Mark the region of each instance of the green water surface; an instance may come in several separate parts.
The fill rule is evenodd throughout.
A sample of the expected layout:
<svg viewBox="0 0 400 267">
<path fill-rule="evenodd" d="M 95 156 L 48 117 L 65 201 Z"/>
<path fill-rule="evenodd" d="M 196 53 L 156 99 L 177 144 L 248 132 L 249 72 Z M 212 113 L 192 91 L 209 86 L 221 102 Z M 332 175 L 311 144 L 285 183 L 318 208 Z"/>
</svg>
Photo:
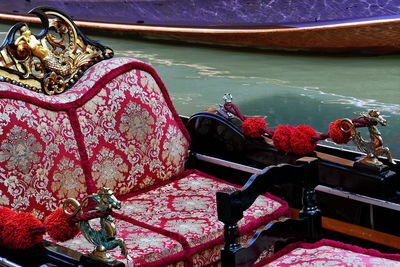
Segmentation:
<svg viewBox="0 0 400 267">
<path fill-rule="evenodd" d="M 172 44 L 165 44 L 129 39 L 95 36 L 92 38 L 114 49 L 116 56 L 133 57 L 150 64 L 157 70 L 167 87 L 179 113 L 187 115 L 213 107 L 222 102 L 223 94 L 229 92 L 234 96 L 234 101 L 243 113 L 250 115 L 268 116 L 267 121 L 271 128 L 281 124 L 308 124 L 318 131 L 327 133 L 329 123 L 342 117 L 354 118 L 369 109 L 379 109 L 390 125 L 380 128 L 386 146 L 390 147 L 395 157 L 400 158 L 400 55 L 358 57 L 301 55 L 295 54 L 282 54 L 267 52 L 256 52 Z M 368 139 L 367 133 L 363 136 Z"/>
<path fill-rule="evenodd" d="M 340 118 L 357 118 L 360 112 L 365 112 L 371 109 L 379 109 L 390 125 L 380 128 L 386 146 L 390 147 L 395 157 L 400 158 L 400 55 L 362 57 L 322 56 L 254 52 L 181 45 L 172 45 L 139 41 L 125 41 L 104 38 L 103 42 L 112 44 L 118 56 L 127 56 L 137 58 L 154 66 L 169 90 L 174 103 L 179 113 L 187 115 L 212 107 L 216 107 L 223 102 L 222 97 L 224 93 L 229 92 L 234 96 L 234 101 L 245 115 L 269 116 L 267 120 L 271 128 L 281 124 L 307 124 L 320 132 L 327 132 L 329 123 Z M 369 139 L 367 132 L 362 130 L 365 139 Z M 343 148 L 356 149 L 350 145 Z"/>
</svg>

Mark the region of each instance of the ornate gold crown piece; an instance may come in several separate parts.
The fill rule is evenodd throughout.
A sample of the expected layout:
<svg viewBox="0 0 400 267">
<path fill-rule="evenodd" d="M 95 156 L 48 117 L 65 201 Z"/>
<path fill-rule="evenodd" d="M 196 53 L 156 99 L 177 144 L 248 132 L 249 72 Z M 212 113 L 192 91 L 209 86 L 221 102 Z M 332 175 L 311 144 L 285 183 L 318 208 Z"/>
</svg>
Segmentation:
<svg viewBox="0 0 400 267">
<path fill-rule="evenodd" d="M 91 40 L 83 34 L 69 17 L 60 11 L 47 7 L 40 7 L 32 10 L 28 13 L 36 14 L 40 19 L 43 27 L 40 33 L 34 36 L 26 23 L 19 23 L 13 26 L 9 31 L 4 42 L 0 47 L 0 81 L 11 83 L 37 92 L 52 95 L 62 93 L 73 85 L 82 75 L 86 69 L 98 62 L 113 56 L 113 51 L 109 48 Z M 16 36 L 18 32 L 20 36 Z"/>
</svg>

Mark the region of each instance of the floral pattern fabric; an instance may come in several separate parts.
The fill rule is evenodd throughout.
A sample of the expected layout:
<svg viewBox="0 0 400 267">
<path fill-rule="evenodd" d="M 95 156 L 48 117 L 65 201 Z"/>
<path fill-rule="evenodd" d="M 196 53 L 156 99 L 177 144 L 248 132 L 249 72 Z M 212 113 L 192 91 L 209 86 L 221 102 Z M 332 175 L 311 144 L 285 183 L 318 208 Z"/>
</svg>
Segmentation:
<svg viewBox="0 0 400 267">
<path fill-rule="evenodd" d="M 212 178 L 204 177 L 201 173 L 193 172 L 185 177 L 171 182 L 167 184 L 129 198 L 123 201 L 123 205 L 121 211 L 124 215 L 157 227 L 161 229 L 177 233 L 184 237 L 195 252 L 197 246 L 201 246 L 216 239 L 221 238 L 220 242 L 222 245 L 223 223 L 218 220 L 216 209 L 216 192 L 221 191 L 227 188 L 233 188 L 233 186 Z M 276 219 L 280 211 L 286 211 L 287 206 L 277 201 L 261 195 L 252 206 L 252 207 L 245 211 L 244 218 L 239 223 L 239 227 L 244 231 L 254 230 L 262 225 L 262 219 L 268 216 L 272 215 L 270 219 Z M 249 224 L 256 222 L 258 223 L 249 228 Z M 208 255 L 211 260 L 216 255 Z M 212 262 L 202 262 L 202 264 L 208 264 Z"/>
<path fill-rule="evenodd" d="M 329 240 L 323 240 L 315 244 L 305 244 L 305 247 L 299 247 L 294 249 L 275 260 L 263 266 L 274 267 L 286 267 L 284 266 L 299 267 L 335 266 L 348 267 L 391 267 L 400 266 L 400 255 L 397 256 L 398 260 L 393 260 L 385 257 L 385 254 L 382 254 L 376 251 L 371 252 L 365 249 Z"/>
<path fill-rule="evenodd" d="M 49 111 L 19 100 L 3 99 L 0 102 L 0 189 L 1 193 L 0 206 L 7 206 L 17 210 L 33 212 L 40 218 L 48 214 L 60 205 L 61 201 L 68 197 L 82 198 L 86 193 L 86 188 L 82 169 L 80 163 L 77 146 L 68 116 L 65 112 L 57 112 Z"/>
<path fill-rule="evenodd" d="M 132 70 L 117 77 L 107 84 L 102 91 L 77 111 L 89 159 L 93 167 L 93 177 L 97 187 L 109 187 L 119 196 L 166 180 L 182 172 L 189 144 L 178 125 L 158 86 L 150 74 L 139 70 Z"/>
<path fill-rule="evenodd" d="M 208 242 L 221 236 L 223 232 L 223 223 L 218 220 L 216 209 L 216 192 L 233 187 L 225 183 L 208 178 L 196 173 L 193 173 L 188 176 L 125 200 L 121 211 L 125 215 L 172 232 L 176 232 L 184 236 L 192 247 Z M 283 205 L 277 201 L 261 196 L 256 201 L 252 207 L 245 212 L 244 219 L 240 221 L 239 226 L 243 226 L 250 222 L 261 218 L 278 210 Z"/>
<path fill-rule="evenodd" d="M 32 212 L 41 219 L 57 208 L 64 199 L 72 197 L 79 201 L 100 187 L 109 187 L 123 199 L 122 220 L 117 220 L 120 230 L 119 236 L 126 240 L 130 254 L 136 265 L 148 266 L 148 263 L 168 261 L 174 266 L 182 266 L 191 256 L 196 267 L 219 261 L 219 249 L 222 244 L 223 225 L 218 221 L 216 213 L 215 193 L 231 185 L 195 172 L 183 174 L 184 162 L 187 155 L 189 140 L 162 84 L 151 68 L 132 59 L 116 58 L 95 65 L 69 90 L 61 95 L 51 96 L 36 93 L 5 83 L 0 83 L 0 205 L 20 211 Z M 247 239 L 261 225 L 284 214 L 288 210 L 286 204 L 263 195 L 245 215 L 240 227 Z M 86 253 L 93 247 L 79 237 L 64 244 Z M 141 223 L 137 225 L 126 218 L 132 218 Z"/>
<path fill-rule="evenodd" d="M 118 247 L 110 251 L 114 257 L 121 261 L 125 262 L 127 265 L 136 266 L 141 264 L 145 266 L 145 263 L 154 261 L 166 256 L 182 252 L 183 249 L 180 243 L 170 238 L 147 229 L 133 225 L 130 223 L 119 220 L 115 220 L 115 222 L 118 232 L 117 234 L 118 238 L 123 238 L 126 244 L 130 257 L 133 259 L 129 262 L 121 255 L 121 251 Z M 85 254 L 94 251 L 95 246 L 91 244 L 80 234 L 78 236 L 71 240 L 62 243 L 58 242 L 59 245 L 67 247 Z M 94 227 L 98 227 L 101 225 L 93 219 L 90 224 Z M 50 236 L 45 236 L 46 239 L 51 240 Z"/>
<path fill-rule="evenodd" d="M 221 181 L 212 178 L 204 177 L 201 173 L 193 172 L 184 177 L 122 201 L 122 209 L 117 212 L 151 226 L 158 228 L 159 232 L 147 230 L 145 226 L 139 227 L 120 220 L 116 220 L 119 231 L 118 236 L 125 239 L 131 257 L 135 266 L 146 266 L 163 258 L 167 258 L 180 253 L 183 254 L 177 258 L 177 262 L 184 261 L 183 246 L 176 241 L 165 236 L 164 230 L 182 235 L 192 249 L 191 254 L 194 266 L 203 266 L 208 264 L 217 263 L 220 259 L 220 250 L 223 245 L 223 224 L 218 221 L 217 217 L 215 196 L 216 192 L 233 186 Z M 240 221 L 240 230 L 248 230 L 241 236 L 242 242 L 247 242 L 259 227 L 264 227 L 261 219 L 257 225 L 248 228 L 251 223 L 266 216 L 276 218 L 282 215 L 278 211 L 287 209 L 286 204 L 281 203 L 266 196 L 261 196 L 244 215 L 244 219 Z M 92 246 L 86 242 L 82 236 L 73 240 L 62 243 L 63 246 L 75 249 L 86 254 Z M 113 255 L 117 256 L 119 252 L 117 248 Z M 126 262 L 122 256 L 118 256 L 118 259 Z M 155 253 L 150 253 L 153 249 Z"/>
<path fill-rule="evenodd" d="M 49 96 L 30 91 L 15 85 L 0 82 L 0 93 L 11 93 L 12 99 L 6 95 L 0 99 L 0 189 L 1 193 L 0 204 L 21 211 L 31 211 L 42 218 L 60 205 L 61 200 L 70 197 L 81 199 L 88 193 L 87 184 L 94 177 L 96 187 L 108 186 L 115 190 L 117 194 L 123 194 L 135 188 L 141 188 L 169 178 L 182 171 L 188 144 L 172 115 L 157 84 L 149 73 L 132 68 L 124 74 L 108 82 L 104 88 L 100 88 L 98 95 L 82 104 L 78 129 L 74 126 L 68 111 L 71 107 L 67 106 L 91 93 L 95 84 L 116 69 L 138 61 L 127 58 L 116 58 L 103 61 L 89 69 L 81 79 L 68 91 L 59 95 Z M 76 133 L 81 131 L 87 143 L 79 148 Z M 88 166 L 81 157 L 80 150 L 92 156 Z M 100 140 L 102 144 L 92 150 L 91 145 Z M 167 147 L 171 152 L 161 151 Z M 60 111 L 50 111 L 49 107 L 54 109 Z M 110 109 L 104 108 L 110 104 Z M 96 132 L 91 132 L 92 127 Z"/>
</svg>

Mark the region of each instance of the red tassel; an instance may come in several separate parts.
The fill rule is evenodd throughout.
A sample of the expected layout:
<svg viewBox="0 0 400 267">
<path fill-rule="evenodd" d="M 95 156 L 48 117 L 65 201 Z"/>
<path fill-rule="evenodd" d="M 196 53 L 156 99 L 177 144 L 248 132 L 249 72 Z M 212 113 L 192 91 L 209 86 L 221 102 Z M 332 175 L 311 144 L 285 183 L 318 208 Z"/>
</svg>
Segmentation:
<svg viewBox="0 0 400 267">
<path fill-rule="evenodd" d="M 312 128 L 310 126 L 304 125 L 299 125 L 293 130 L 291 134 L 290 143 L 292 148 L 292 152 L 300 155 L 309 153 L 315 150 L 317 145 L 317 143 L 312 137 L 318 135 L 316 131 Z"/>
<path fill-rule="evenodd" d="M 68 222 L 69 216 L 64 213 L 63 209 L 59 208 L 53 212 L 44 220 L 44 224 L 47 232 L 50 236 L 52 238 L 57 241 L 63 242 L 71 239 L 75 237 L 79 232 L 79 228 L 75 224 L 71 224 Z"/>
<path fill-rule="evenodd" d="M 287 153 L 292 151 L 290 139 L 291 139 L 291 134 L 294 128 L 293 126 L 287 125 L 278 125 L 277 129 L 276 129 L 272 138 L 273 142 L 275 148 L 284 152 Z"/>
<path fill-rule="evenodd" d="M 340 127 L 340 123 L 342 120 L 343 119 L 339 119 L 334 122 L 331 122 L 329 125 L 329 136 L 335 143 L 340 144 L 346 144 L 351 140 L 351 136 L 350 133 L 343 132 Z"/>
<path fill-rule="evenodd" d="M 0 245 L 2 245 L 2 233 L 5 226 L 5 223 L 7 219 L 16 215 L 17 214 L 15 211 L 5 207 L 0 207 Z"/>
<path fill-rule="evenodd" d="M 253 138 L 260 137 L 264 134 L 267 128 L 267 125 L 264 119 L 262 118 L 247 118 L 243 121 L 242 126 L 242 131 L 245 135 Z"/>
<path fill-rule="evenodd" d="M 5 221 L 6 220 L 10 217 L 11 217 L 17 214 L 15 211 L 10 209 L 11 208 L 4 207 L 0 207 L 0 227 L 4 227 Z"/>
<path fill-rule="evenodd" d="M 34 245 L 42 241 L 43 237 L 43 234 L 35 234 L 30 231 L 31 227 L 39 227 L 43 225 L 33 214 L 26 212 L 21 212 L 23 213 L 18 213 L 13 216 L 6 218 L 3 230 L 1 233 L 1 237 L 3 241 L 3 245 L 9 248 L 14 249 L 25 249 Z"/>
</svg>

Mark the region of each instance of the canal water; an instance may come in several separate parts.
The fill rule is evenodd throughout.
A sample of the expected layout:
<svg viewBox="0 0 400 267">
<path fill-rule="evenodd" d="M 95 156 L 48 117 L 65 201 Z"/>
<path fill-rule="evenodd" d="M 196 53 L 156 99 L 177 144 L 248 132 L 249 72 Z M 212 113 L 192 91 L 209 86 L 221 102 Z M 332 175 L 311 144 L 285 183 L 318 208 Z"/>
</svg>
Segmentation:
<svg viewBox="0 0 400 267">
<path fill-rule="evenodd" d="M 365 112 L 371 109 L 378 109 L 388 122 L 388 127 L 380 127 L 385 145 L 389 147 L 396 158 L 400 158 L 400 55 L 374 56 L 323 56 L 260 52 L 171 44 L 98 36 L 91 37 L 114 49 L 116 56 L 133 57 L 150 64 L 156 69 L 166 85 L 179 114 L 187 115 L 213 107 L 223 102 L 222 97 L 224 93 L 231 93 L 236 104 L 245 115 L 267 116 L 268 127 L 273 128 L 280 124 L 307 124 L 320 132 L 327 132 L 329 123 L 340 118 L 357 118 L 360 112 Z M 5 27 L 0 29 L 2 40 L 9 26 L 0 25 Z M 363 131 L 364 138 L 369 139 L 367 133 Z M 343 148 L 355 148 L 350 145 Z"/>
<path fill-rule="evenodd" d="M 267 121 L 271 128 L 281 124 L 299 125 L 306 124 L 321 132 L 327 132 L 329 123 L 340 118 L 357 118 L 360 112 L 365 112 L 371 109 L 379 109 L 388 122 L 388 126 L 380 127 L 385 145 L 390 147 L 395 157 L 400 159 L 400 55 L 359 57 L 321 56 L 243 51 L 186 45 L 164 44 L 151 42 L 102 38 L 102 42 L 109 44 L 115 49 L 117 56 L 133 57 L 153 65 L 165 83 L 179 113 L 187 115 L 213 107 L 223 102 L 222 95 L 228 92 L 232 94 L 237 105 L 244 114 L 249 115 L 268 116 Z M 367 131 L 361 131 L 365 139 L 369 139 Z M 351 144 L 343 148 L 356 149 Z M 327 145 L 334 145 L 331 141 Z"/>
</svg>

